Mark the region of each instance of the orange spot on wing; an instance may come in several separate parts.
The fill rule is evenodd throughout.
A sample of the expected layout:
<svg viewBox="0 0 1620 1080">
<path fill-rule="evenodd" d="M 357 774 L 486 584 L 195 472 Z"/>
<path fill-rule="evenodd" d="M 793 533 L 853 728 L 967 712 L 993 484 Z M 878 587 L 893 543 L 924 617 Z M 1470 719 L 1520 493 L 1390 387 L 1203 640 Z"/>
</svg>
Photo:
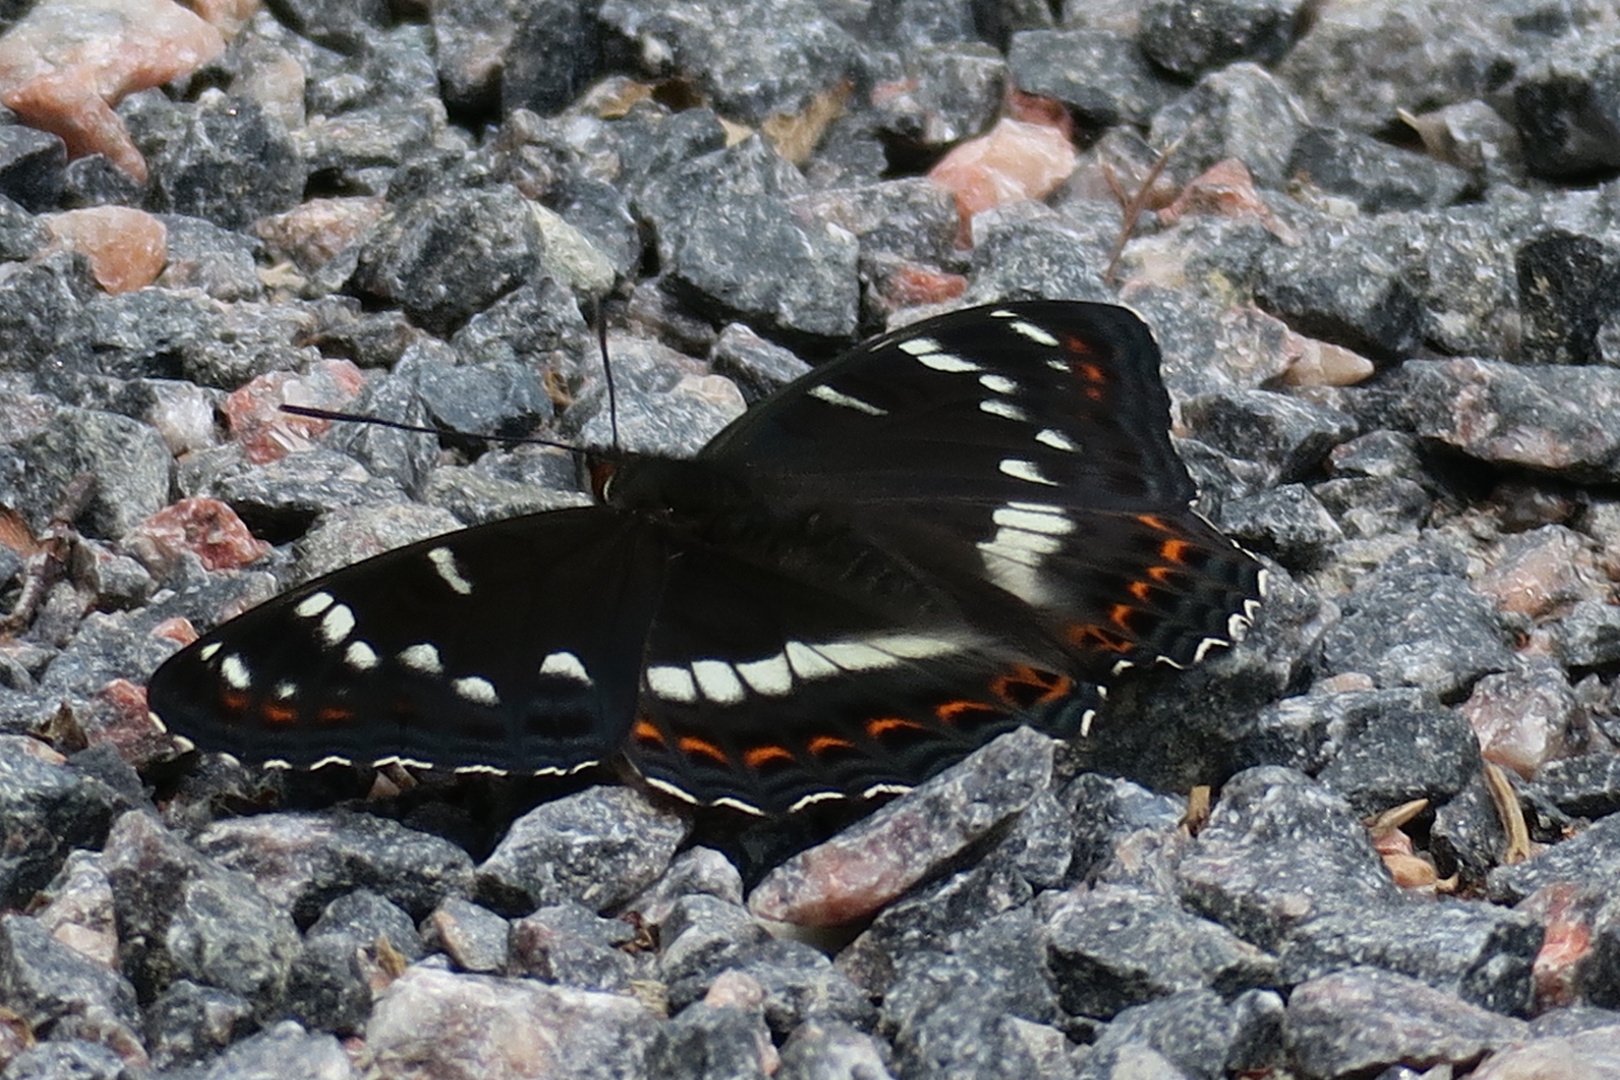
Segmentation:
<svg viewBox="0 0 1620 1080">
<path fill-rule="evenodd" d="M 1186 552 L 1192 547 L 1185 540 L 1166 540 L 1160 547 L 1159 554 L 1165 561 L 1173 563 L 1184 563 Z"/>
<path fill-rule="evenodd" d="M 848 740 L 832 736 L 819 736 L 809 740 L 808 747 L 812 754 L 819 755 L 830 750 L 854 750 L 854 744 Z"/>
<path fill-rule="evenodd" d="M 1079 624 L 1068 628 L 1067 635 L 1070 642 L 1077 647 L 1086 648 L 1095 648 L 1122 653 L 1130 651 L 1134 646 L 1132 641 L 1103 627 L 1092 624 Z"/>
<path fill-rule="evenodd" d="M 1089 362 L 1084 362 L 1073 365 L 1079 374 L 1089 382 L 1100 384 L 1106 383 L 1107 379 L 1106 374 L 1099 365 Z"/>
<path fill-rule="evenodd" d="M 869 720 L 865 726 L 867 736 L 877 739 L 889 732 L 895 730 L 926 730 L 923 725 L 914 721 L 902 718 L 889 717 Z"/>
<path fill-rule="evenodd" d="M 317 710 L 316 718 L 318 722 L 328 724 L 338 724 L 350 722 L 354 717 L 353 710 L 336 706 L 324 706 Z"/>
<path fill-rule="evenodd" d="M 730 760 L 724 750 L 715 744 L 692 736 L 683 736 L 677 740 L 677 747 L 682 753 L 692 756 L 702 756 L 707 757 L 722 764 L 729 764 Z"/>
<path fill-rule="evenodd" d="M 271 702 L 265 702 L 261 707 L 261 713 L 266 720 L 273 724 L 286 724 L 296 721 L 298 714 L 295 708 Z"/>
<path fill-rule="evenodd" d="M 1063 341 L 1064 348 L 1073 355 L 1085 355 L 1092 352 L 1092 346 L 1082 338 L 1072 335 L 1065 335 Z"/>
<path fill-rule="evenodd" d="M 745 763 L 752 768 L 757 768 L 775 761 L 785 761 L 791 763 L 794 759 L 792 753 L 784 747 L 775 745 L 765 745 L 748 749 L 743 755 Z"/>
<path fill-rule="evenodd" d="M 1155 582 L 1162 584 L 1168 583 L 1177 572 L 1173 567 L 1155 566 L 1147 569 L 1147 575 Z"/>
<path fill-rule="evenodd" d="M 1162 518 L 1151 514 L 1141 514 L 1136 516 L 1135 520 L 1151 529 L 1158 531 L 1169 531 L 1169 527 Z"/>
<path fill-rule="evenodd" d="M 229 711 L 239 712 L 245 709 L 248 703 L 248 695 L 244 692 L 229 689 L 221 691 L 220 700 L 223 707 Z"/>
<path fill-rule="evenodd" d="M 1100 388 L 1093 386 L 1088 386 L 1084 391 L 1085 396 L 1090 400 L 1095 402 L 1104 400 L 1104 393 Z"/>
<path fill-rule="evenodd" d="M 935 708 L 935 715 L 944 723 L 954 723 L 957 717 L 967 712 L 994 713 L 998 711 L 994 707 L 978 701 L 960 699 L 943 703 Z"/>
<path fill-rule="evenodd" d="M 1133 632 L 1130 622 L 1136 610 L 1127 604 L 1116 604 L 1111 609 L 1109 619 L 1116 626 L 1128 633 Z"/>
<path fill-rule="evenodd" d="M 1068 695 L 1072 687 L 1072 680 L 1066 676 L 1040 670 L 1028 665 L 1018 665 L 1009 673 L 997 677 L 991 684 L 992 692 L 1001 700 L 1015 707 L 1029 707 L 1050 702 Z M 1037 696 L 1026 704 L 1022 704 L 1023 698 L 1014 691 L 1021 687 L 1037 690 Z"/>
<path fill-rule="evenodd" d="M 652 743 L 661 746 L 667 745 L 664 735 L 659 728 L 647 720 L 639 719 L 635 723 L 631 734 L 636 740 L 647 743 Z"/>
<path fill-rule="evenodd" d="M 1148 582 L 1142 581 L 1132 581 L 1128 586 L 1128 590 L 1133 597 L 1138 600 L 1143 602 L 1147 602 L 1151 593 L 1151 586 Z"/>
</svg>

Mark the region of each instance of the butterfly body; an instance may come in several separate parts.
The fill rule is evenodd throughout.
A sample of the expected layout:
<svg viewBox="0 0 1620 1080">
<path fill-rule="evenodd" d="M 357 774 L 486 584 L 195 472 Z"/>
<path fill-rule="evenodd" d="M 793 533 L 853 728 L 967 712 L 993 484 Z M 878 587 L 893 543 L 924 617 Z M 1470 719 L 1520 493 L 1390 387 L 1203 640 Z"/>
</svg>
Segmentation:
<svg viewBox="0 0 1620 1080">
<path fill-rule="evenodd" d="M 421 542 L 303 585 L 198 639 L 155 673 L 148 692 L 154 715 L 201 746 L 280 765 L 397 761 L 471 771 L 566 773 L 621 754 L 650 785 L 691 801 L 778 814 L 827 798 L 902 790 L 1022 722 L 1065 736 L 1083 727 L 1119 668 L 1156 659 L 1186 665 L 1238 631 L 1260 598 L 1259 566 L 1189 509 L 1195 490 L 1167 438 L 1168 408 L 1151 334 L 1129 311 L 1107 305 L 1034 301 L 953 312 L 872 341 L 783 388 L 722 431 L 691 461 L 618 454 L 596 472 L 599 505 L 516 518 Z"/>
</svg>

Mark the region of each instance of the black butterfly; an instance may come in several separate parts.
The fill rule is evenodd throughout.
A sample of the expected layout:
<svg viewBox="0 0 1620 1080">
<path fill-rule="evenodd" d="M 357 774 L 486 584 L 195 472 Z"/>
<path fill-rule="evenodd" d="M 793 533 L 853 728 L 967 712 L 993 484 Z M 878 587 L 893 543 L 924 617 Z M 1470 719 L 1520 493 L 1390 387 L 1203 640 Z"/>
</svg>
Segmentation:
<svg viewBox="0 0 1620 1080">
<path fill-rule="evenodd" d="M 400 762 L 474 772 L 568 773 L 621 754 L 651 786 L 690 801 L 781 814 L 826 798 L 902 791 L 1022 722 L 1059 737 L 1083 731 L 1119 669 L 1155 659 L 1184 666 L 1241 631 L 1260 599 L 1264 571 L 1189 507 L 1196 488 L 1171 447 L 1158 350 L 1144 323 L 1120 306 L 1050 301 L 987 305 L 937 317 L 872 340 L 781 389 L 724 429 L 692 461 L 619 454 L 596 460 L 600 505 L 530 515 L 444 535 L 372 558 L 299 587 L 225 624 L 169 659 L 150 680 L 149 702 L 160 722 L 204 747 L 275 765 Z"/>
</svg>

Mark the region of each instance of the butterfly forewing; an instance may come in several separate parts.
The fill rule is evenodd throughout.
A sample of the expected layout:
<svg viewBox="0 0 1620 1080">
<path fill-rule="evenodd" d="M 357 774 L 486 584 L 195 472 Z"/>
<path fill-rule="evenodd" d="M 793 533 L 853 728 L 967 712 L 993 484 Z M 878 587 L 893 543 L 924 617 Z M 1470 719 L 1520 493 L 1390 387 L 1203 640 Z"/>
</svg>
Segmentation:
<svg viewBox="0 0 1620 1080">
<path fill-rule="evenodd" d="M 627 731 L 640 676 L 639 643 L 652 619 L 667 558 L 663 537 L 631 517 L 599 507 L 521 517 L 450 534 L 383 554 L 295 589 L 204 636 L 163 665 L 149 684 L 149 705 L 170 728 L 204 746 L 255 760 L 306 766 L 333 759 L 367 763 L 396 759 L 451 768 L 492 767 L 515 771 L 564 772 L 615 754 Z"/>
</svg>

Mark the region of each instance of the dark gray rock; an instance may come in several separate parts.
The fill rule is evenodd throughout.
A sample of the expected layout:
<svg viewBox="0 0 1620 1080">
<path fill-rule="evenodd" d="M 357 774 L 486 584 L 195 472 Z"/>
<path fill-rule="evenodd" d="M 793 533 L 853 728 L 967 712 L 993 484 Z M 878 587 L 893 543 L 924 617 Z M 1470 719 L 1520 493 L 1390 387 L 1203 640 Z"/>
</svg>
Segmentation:
<svg viewBox="0 0 1620 1080">
<path fill-rule="evenodd" d="M 648 1050 L 647 1061 L 649 1074 L 679 1080 L 765 1080 L 767 1075 L 762 1058 L 763 1047 L 770 1045 L 769 1036 L 759 1016 L 740 1009 L 711 1006 L 700 1002 L 688 1007 L 660 1028 Z"/>
<path fill-rule="evenodd" d="M 1314 496 L 1338 524 L 1344 535 L 1356 540 L 1396 533 L 1415 534 L 1427 521 L 1436 501 L 1420 482 L 1402 477 L 1346 477 L 1317 483 L 1311 489 Z"/>
<path fill-rule="evenodd" d="M 1193 437 L 1228 453 L 1264 464 L 1279 481 L 1297 481 L 1319 466 L 1331 449 L 1357 434 L 1354 418 L 1333 408 L 1263 390 L 1242 390 L 1199 397 L 1183 404 L 1182 417 Z"/>
<path fill-rule="evenodd" d="M 775 1080 L 894 1080 L 887 1068 L 885 1047 L 870 1035 L 847 1023 L 813 1017 L 797 1027 L 781 1047 L 780 1067 Z"/>
<path fill-rule="evenodd" d="M 1305 124 L 1303 110 L 1270 72 L 1256 64 L 1243 62 L 1209 72 L 1190 90 L 1159 110 L 1152 119 L 1151 138 L 1153 146 L 1177 145 L 1166 170 L 1183 184 L 1222 160 L 1235 158 L 1243 162 L 1259 187 L 1281 190 L 1288 178 L 1288 167 L 1295 138 Z M 1166 5 L 1196 12 L 1202 5 L 1196 2 L 1182 6 L 1178 0 L 1172 0 Z M 1251 0 L 1239 0 L 1233 7 L 1251 7 Z M 1259 0 L 1250 10 L 1270 5 L 1268 0 Z"/>
<path fill-rule="evenodd" d="M 501 114 L 508 115 L 516 108 L 525 108 L 547 116 L 569 106 L 595 77 L 601 51 L 597 22 L 587 8 L 570 0 L 553 0 L 517 8 L 517 20 L 504 53 L 499 82 Z"/>
<path fill-rule="evenodd" d="M 1124 1010 L 1101 1033 L 1079 1074 L 1080 1080 L 1101 1080 L 1106 1077 L 1124 1078 L 1133 1074 L 1129 1067 L 1120 1067 L 1145 1050 L 1159 1057 L 1180 1075 L 1199 1080 L 1218 1080 L 1227 1075 L 1226 1063 L 1238 1045 L 1240 1033 L 1236 1012 L 1219 995 L 1207 990 L 1191 990 Z"/>
<path fill-rule="evenodd" d="M 363 295 L 399 305 L 416 323 L 437 334 L 452 331 L 539 271 L 544 248 L 539 228 L 528 202 L 514 189 L 502 186 L 483 190 L 456 189 L 422 194 L 393 205 L 364 244 L 350 285 Z"/>
<path fill-rule="evenodd" d="M 531 975 L 546 981 L 582 989 L 626 993 L 638 971 L 629 954 L 622 948 L 636 937 L 631 925 L 616 919 L 605 919 L 577 903 L 566 901 L 559 904 L 549 904 L 512 923 L 510 935 L 511 956 L 510 965 L 515 972 Z"/>
<path fill-rule="evenodd" d="M 321 516 L 341 508 L 402 502 L 407 496 L 394 481 L 372 476 L 356 459 L 319 445 L 259 466 L 243 460 L 214 477 L 206 490 L 226 502 L 257 534 L 278 537 L 301 535 Z"/>
<path fill-rule="evenodd" d="M 0 194 L 33 213 L 42 213 L 57 209 L 64 189 L 68 155 L 65 144 L 60 137 L 22 124 L 0 122 Z"/>
<path fill-rule="evenodd" d="M 1611 815 L 1597 821 L 1583 831 L 1552 845 L 1532 858 L 1516 864 L 1498 866 L 1490 872 L 1487 881 L 1487 896 L 1497 903 L 1515 903 L 1548 886 L 1560 884 L 1583 886 L 1596 881 L 1612 880 L 1614 874 L 1620 873 L 1620 815 Z"/>
<path fill-rule="evenodd" d="M 1620 357 L 1613 354 L 1613 327 L 1620 314 L 1620 248 L 1599 237 L 1554 228 L 1540 230 L 1519 244 L 1514 254 L 1518 306 L 1523 325 L 1522 360 L 1532 364 L 1620 364 Z"/>
<path fill-rule="evenodd" d="M 24 736 L 0 735 L 0 834 L 9 838 L 0 857 L 0 905 L 12 909 L 26 908 L 36 893 L 50 882 L 74 849 L 99 847 L 120 801 L 106 785 L 92 781 L 71 769 L 49 763 L 39 755 L 40 745 Z"/>
<path fill-rule="evenodd" d="M 337 1038 L 331 1034 L 307 1032 L 294 1021 L 284 1021 L 231 1045 L 199 1072 L 198 1080 L 280 1080 L 291 1076 L 309 1077 L 313 1080 L 350 1080 L 357 1075 Z"/>
<path fill-rule="evenodd" d="M 723 328 L 710 354 L 710 362 L 715 372 L 726 376 L 738 385 L 747 400 L 752 404 L 811 370 L 810 366 L 789 350 L 761 338 L 744 324 L 732 323 Z"/>
<path fill-rule="evenodd" d="M 48 429 L 16 444 L 25 471 L 25 487 L 13 505 L 42 527 L 50 518 L 71 483 L 86 473 L 97 480 L 81 522 L 85 535 L 116 540 L 167 503 L 173 458 L 160 436 L 148 426 L 128 418 L 97 410 L 64 408 L 54 415 Z"/>
<path fill-rule="evenodd" d="M 424 366 L 418 380 L 418 390 L 433 425 L 471 434 L 526 436 L 551 419 L 554 407 L 540 379 L 533 369 L 515 361 L 495 361 L 490 363 L 449 368 L 436 365 Z"/>
<path fill-rule="evenodd" d="M 1465 171 L 1419 153 L 1394 147 L 1358 132 L 1322 127 L 1310 127 L 1301 132 L 1294 144 L 1289 170 L 1303 181 L 1323 191 L 1348 198 L 1366 213 L 1438 208 L 1454 202 L 1470 187 L 1471 179 Z"/>
<path fill-rule="evenodd" d="M 156 283 L 168 289 L 198 289 L 220 302 L 262 299 L 265 291 L 255 261 L 262 245 L 255 239 L 198 218 L 175 214 L 159 215 L 167 233 L 168 260 Z"/>
<path fill-rule="evenodd" d="M 1143 51 L 1153 62 L 1188 79 L 1247 59 L 1267 65 L 1279 60 L 1293 39 L 1296 15 L 1301 5 L 1297 0 L 1154 0 L 1144 6 L 1137 38 Z"/>
<path fill-rule="evenodd" d="M 1256 302 L 1303 334 L 1345 346 L 1375 360 L 1397 360 L 1412 354 L 1423 340 L 1427 326 L 1424 304 L 1410 267 L 1412 256 L 1408 249 L 1420 241 L 1404 223 L 1382 223 L 1381 219 L 1326 219 L 1308 224 L 1298 245 L 1271 247 L 1261 257 Z"/>
<path fill-rule="evenodd" d="M 999 50 L 977 42 L 956 42 L 926 47 L 904 54 L 905 78 L 874 103 L 874 121 L 882 133 L 922 147 L 941 147 L 981 133 L 996 121 L 1007 88 L 1006 61 Z M 811 167 L 834 158 L 822 167 L 842 180 L 858 178 L 874 180 L 886 170 L 870 154 L 876 147 L 850 124 L 842 155 L 824 141 Z"/>
<path fill-rule="evenodd" d="M 852 37 L 819 6 L 806 0 L 753 0 L 743 9 L 715 0 L 647 3 L 643 0 L 605 0 L 597 17 L 607 29 L 627 40 L 631 55 L 658 76 L 680 75 L 693 80 L 715 107 L 745 123 L 758 124 L 774 113 L 796 114 L 815 96 L 833 89 L 841 80 L 855 75 L 860 67 L 860 49 Z"/>
<path fill-rule="evenodd" d="M 536 371 L 556 371 L 572 377 L 575 368 L 599 367 L 601 362 L 594 337 L 573 295 L 553 278 L 544 275 L 524 282 L 473 316 L 451 337 L 451 344 L 463 364 L 471 365 L 518 362 Z"/>
<path fill-rule="evenodd" d="M 1122 123 L 1145 124 L 1173 95 L 1173 87 L 1154 70 L 1134 40 L 1107 30 L 1080 28 L 1061 30 L 1030 30 L 1014 34 L 1008 47 L 1008 78 L 1019 91 L 1060 101 L 1085 122 L 1104 128 Z"/>
<path fill-rule="evenodd" d="M 1062 298 L 1112 302 L 1113 293 L 1102 284 L 1102 276 L 1118 232 L 1116 222 L 1090 219 L 1080 223 L 1053 215 L 1034 214 L 1027 219 L 1011 216 L 995 222 L 993 210 L 975 220 L 975 243 L 972 253 L 969 298 L 974 302 L 990 302 L 1000 298 Z"/>
<path fill-rule="evenodd" d="M 2 1080 L 134 1080 L 134 1075 L 124 1060 L 110 1048 L 102 1044 L 80 1040 L 58 1041 L 54 1040 L 29 1047 L 11 1059 L 0 1074 Z"/>
<path fill-rule="evenodd" d="M 0 915 L 0 993 L 10 1010 L 30 1031 L 53 1027 L 62 1035 L 74 1024 L 84 1031 L 99 1033 L 104 1041 L 138 1043 L 135 1032 L 139 1030 L 135 988 L 123 976 L 55 939 L 37 919 L 21 915 Z"/>
<path fill-rule="evenodd" d="M 572 901 L 599 913 L 621 905 L 658 878 L 688 833 L 689 823 L 672 813 L 653 807 L 642 794 L 631 789 L 598 787 L 539 806 L 515 821 L 495 851 L 476 870 L 479 898 L 497 911 L 526 912 L 544 904 Z"/>
<path fill-rule="evenodd" d="M 41 222 L 30 212 L 12 199 L 0 194 L 0 260 L 7 261 L 27 260 L 35 256 L 46 243 L 49 235 Z"/>
<path fill-rule="evenodd" d="M 446 105 L 453 111 L 490 112 L 498 105 L 506 51 L 515 37 L 521 12 L 502 0 L 468 0 L 462 3 L 436 7 L 430 13 L 439 79 Z"/>
<path fill-rule="evenodd" d="M 1190 909 L 1209 917 L 1258 947 L 1276 949 L 1295 926 L 1329 912 L 1378 908 L 1398 901 L 1401 893 L 1388 876 L 1361 823 L 1347 803 L 1298 773 L 1269 765 L 1244 771 L 1227 782 L 1206 826 L 1180 865 L 1181 899 Z"/>
<path fill-rule="evenodd" d="M 826 189 L 790 200 L 790 206 L 805 216 L 834 223 L 852 233 L 860 243 L 861 257 L 869 259 L 881 254 L 936 265 L 946 264 L 959 257 L 956 244 L 960 223 L 956 202 L 949 192 L 926 178 L 908 178 L 850 187 Z"/>
<path fill-rule="evenodd" d="M 131 124 L 131 134 L 146 157 L 149 170 L 150 203 L 157 211 L 199 217 L 227 229 L 243 229 L 265 216 L 296 207 L 303 195 L 307 170 L 283 125 L 255 101 L 209 91 L 194 103 L 174 104 L 154 117 L 157 127 Z"/>
<path fill-rule="evenodd" d="M 306 933 L 306 942 L 325 936 L 342 936 L 367 947 L 378 946 L 384 938 L 390 947 L 412 962 L 422 959 L 427 954 L 427 949 L 410 915 L 399 906 L 374 890 L 362 888 L 338 897 L 330 903 Z"/>
<path fill-rule="evenodd" d="M 1084 772 L 1063 789 L 1059 798 L 1074 823 L 1070 831 L 1074 849 L 1066 881 L 1093 884 L 1105 882 L 1170 893 L 1175 890 L 1174 867 L 1182 853 L 1176 833 L 1187 810 L 1183 799 L 1158 794 L 1126 780 Z"/>
<path fill-rule="evenodd" d="M 1455 711 L 1398 691 L 1345 695 L 1353 699 L 1342 715 L 1344 723 L 1332 732 L 1331 744 L 1325 748 L 1325 766 L 1315 775 L 1324 786 L 1345 798 L 1358 813 L 1369 816 L 1419 798 L 1440 804 L 1460 792 L 1480 768 L 1478 740 L 1466 719 Z"/>
<path fill-rule="evenodd" d="M 1570 669 L 1605 668 L 1620 660 L 1620 609 L 1599 599 L 1582 599 L 1555 624 L 1555 640 L 1560 658 Z"/>
<path fill-rule="evenodd" d="M 1376 1070 L 1407 1062 L 1468 1068 L 1490 1051 L 1522 1039 L 1527 1031 L 1524 1022 L 1485 1010 L 1405 976 L 1369 968 L 1353 968 L 1316 978 L 1295 988 L 1290 997 L 1286 1018 L 1287 1035 L 1294 1062 L 1303 1076 L 1317 1080 L 1356 1075 L 1373 1075 Z"/>
<path fill-rule="evenodd" d="M 774 1034 L 781 1038 L 811 1016 L 840 1020 L 866 1028 L 872 1025 L 876 1013 L 866 992 L 837 970 L 823 952 L 806 943 L 767 938 L 717 953 L 705 968 L 682 980 L 670 983 L 670 1003 L 678 1009 L 705 996 L 717 978 L 727 972 L 735 972 L 760 987 L 764 995 L 761 1004 L 766 1022 Z"/>
<path fill-rule="evenodd" d="M 62 379 L 64 366 L 73 358 L 54 355 L 61 328 L 72 323 L 86 302 L 96 294 L 97 287 L 89 269 L 89 262 L 81 256 L 58 253 L 42 260 L 4 267 L 8 272 L 0 275 L 0 371 L 30 373 L 47 383 Z"/>
<path fill-rule="evenodd" d="M 1279 953 L 1282 985 L 1297 984 L 1353 966 L 1371 966 L 1406 975 L 1496 1013 L 1527 1017 L 1532 1005 L 1532 966 L 1542 945 L 1543 927 L 1528 915 L 1477 902 L 1418 900 L 1376 908 L 1332 912 L 1294 928 Z"/>
<path fill-rule="evenodd" d="M 1462 358 L 1444 361 L 1412 360 L 1402 365 L 1377 391 L 1388 406 L 1386 421 L 1421 437 L 1439 441 L 1481 461 L 1548 472 L 1579 482 L 1612 482 L 1620 473 L 1620 369 L 1608 367 L 1566 366 L 1527 368 L 1499 362 Z"/>
<path fill-rule="evenodd" d="M 1600 752 L 1545 762 L 1536 772 L 1531 788 L 1567 814 L 1593 819 L 1607 816 L 1620 810 L 1620 756 Z"/>
<path fill-rule="evenodd" d="M 681 897 L 672 906 L 661 926 L 660 974 L 667 984 L 720 971 L 723 965 L 744 948 L 759 945 L 769 939 L 769 933 L 740 903 L 701 893 Z"/>
<path fill-rule="evenodd" d="M 164 1068 L 186 1065 L 207 1058 L 255 1029 L 253 1005 L 240 995 L 185 980 L 177 980 L 146 1007 L 144 1019 L 147 1044 L 154 1066 Z"/>
<path fill-rule="evenodd" d="M 460 897 L 452 896 L 446 898 L 424 922 L 421 933 L 426 946 L 446 954 L 459 971 L 493 973 L 505 971 L 509 961 L 509 941 L 511 924 L 499 915 Z"/>
<path fill-rule="evenodd" d="M 362 1031 L 372 1009 L 372 992 L 363 958 L 364 944 L 347 934 L 335 933 L 308 937 L 289 969 L 283 1007 L 285 1015 L 311 1029 L 346 1035 Z"/>
<path fill-rule="evenodd" d="M 146 185 L 126 172 L 103 154 L 97 153 L 77 158 L 69 162 L 64 172 L 61 205 L 65 208 L 78 208 L 109 205 L 140 206 L 146 193 Z"/>
<path fill-rule="evenodd" d="M 217 307 L 203 298 L 163 288 L 145 288 L 114 296 L 97 296 L 87 303 L 77 317 L 62 327 L 58 348 L 75 366 L 119 379 L 179 379 L 183 373 L 184 355 L 204 338 L 225 332 Z"/>
<path fill-rule="evenodd" d="M 311 923 L 334 899 L 361 889 L 373 890 L 417 919 L 427 914 L 447 895 L 466 895 L 472 886 L 472 861 L 463 850 L 441 838 L 372 815 L 338 810 L 320 813 L 278 813 L 216 822 L 196 837 L 198 849 L 226 868 L 251 874 L 262 892 L 301 923 Z"/>
<path fill-rule="evenodd" d="M 1430 830 L 1430 850 L 1435 855 L 1443 874 L 1456 873 L 1464 885 L 1476 888 L 1482 887 L 1487 873 L 1500 862 L 1507 845 L 1507 835 L 1482 774 L 1475 777 L 1464 790 L 1435 811 L 1435 818 Z"/>
<path fill-rule="evenodd" d="M 1529 171 L 1537 176 L 1558 180 L 1573 179 L 1620 167 L 1620 62 L 1616 61 L 1613 31 L 1585 34 L 1577 46 L 1548 51 L 1545 60 L 1520 73 L 1512 89 L 1511 109 Z"/>
<path fill-rule="evenodd" d="M 635 207 L 655 228 L 666 285 L 674 294 L 722 318 L 739 318 L 787 337 L 811 341 L 843 340 L 853 335 L 857 321 L 859 243 L 847 232 L 823 222 L 806 227 L 786 199 L 805 192 L 805 181 L 760 138 L 751 139 L 690 161 L 653 180 Z"/>
<path fill-rule="evenodd" d="M 225 869 L 198 854 L 146 814 L 134 810 L 117 819 L 107 839 L 102 864 L 112 888 L 121 936 L 121 965 L 146 996 L 155 996 L 180 979 L 236 993 L 253 1003 L 257 1016 L 273 1015 L 285 991 L 289 971 L 298 951 L 298 935 L 284 908 L 272 904 L 247 874 Z"/>
<path fill-rule="evenodd" d="M 1212 989 L 1228 998 L 1242 990 L 1274 984 L 1277 961 L 1216 923 L 1188 914 L 1166 897 L 1105 884 L 1085 893 L 1071 894 L 1052 904 L 1045 928 L 1047 969 L 1066 1013 L 1107 1019 L 1129 1007 L 1189 990 Z"/>
<path fill-rule="evenodd" d="M 1465 580 L 1453 555 L 1416 547 L 1363 580 L 1340 601 L 1342 617 L 1321 636 L 1320 663 L 1324 673 L 1360 672 L 1369 675 L 1382 687 L 1416 686 L 1444 700 L 1455 700 L 1485 673 L 1509 669 L 1513 657 L 1507 646 L 1511 631 L 1494 604 Z M 1423 597 L 1424 603 L 1414 605 L 1412 597 Z"/>
<path fill-rule="evenodd" d="M 1251 551 L 1269 556 L 1290 567 L 1308 569 L 1321 563 L 1329 549 L 1344 538 L 1344 533 L 1311 489 L 1302 484 L 1287 484 L 1252 495 L 1224 501 L 1216 521 L 1220 528 Z"/>
</svg>

